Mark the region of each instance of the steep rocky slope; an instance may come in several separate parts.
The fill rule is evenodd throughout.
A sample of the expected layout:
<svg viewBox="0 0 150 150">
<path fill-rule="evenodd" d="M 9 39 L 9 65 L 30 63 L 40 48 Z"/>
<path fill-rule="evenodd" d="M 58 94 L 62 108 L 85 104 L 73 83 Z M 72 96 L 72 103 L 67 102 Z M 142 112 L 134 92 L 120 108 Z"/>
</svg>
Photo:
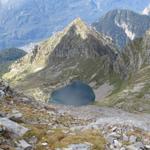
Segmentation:
<svg viewBox="0 0 150 150">
<path fill-rule="evenodd" d="M 109 97 L 101 102 L 102 106 L 104 103 L 104 105 L 116 107 L 123 109 L 127 111 L 135 111 L 148 112 L 150 113 L 150 64 L 150 31 L 147 31 L 144 37 L 136 40 L 134 41 L 125 48 L 121 56 L 124 60 L 127 71 L 130 78 L 123 84 L 121 88 Z"/>
<path fill-rule="evenodd" d="M 18 59 L 19 59 L 25 55 L 26 55 L 26 52 L 22 50 L 14 48 L 9 48 L 11 49 L 8 49 L 0 51 L 0 76 L 2 76 L 2 74 L 6 73 L 8 71 L 8 67 L 15 61 Z"/>
<path fill-rule="evenodd" d="M 39 99 L 48 100 L 50 92 L 59 87 L 65 85 L 71 81 L 76 79 L 81 80 L 87 83 L 91 84 L 92 87 L 97 88 L 101 85 L 105 83 L 110 84 L 117 76 L 113 70 L 113 65 L 112 65 L 116 58 L 117 54 L 117 50 L 114 46 L 111 40 L 107 37 L 102 35 L 86 25 L 80 18 L 75 20 L 67 27 L 61 32 L 59 32 L 38 46 L 35 46 L 34 50 L 30 53 L 17 62 L 12 65 L 10 72 L 4 75 L 4 78 L 9 80 L 15 85 L 21 89 L 27 94 L 31 96 L 31 95 Z"/>
<path fill-rule="evenodd" d="M 111 37 L 118 46 L 122 48 L 123 47 L 130 42 L 135 39 L 143 36 L 145 33 L 150 27 L 150 17 L 146 15 L 139 14 L 129 10 L 125 10 L 117 9 L 118 10 L 113 10 L 109 12 L 105 15 L 99 19 L 100 20 L 92 25 L 98 30 L 96 31 L 98 31 L 103 33 Z"/>
</svg>

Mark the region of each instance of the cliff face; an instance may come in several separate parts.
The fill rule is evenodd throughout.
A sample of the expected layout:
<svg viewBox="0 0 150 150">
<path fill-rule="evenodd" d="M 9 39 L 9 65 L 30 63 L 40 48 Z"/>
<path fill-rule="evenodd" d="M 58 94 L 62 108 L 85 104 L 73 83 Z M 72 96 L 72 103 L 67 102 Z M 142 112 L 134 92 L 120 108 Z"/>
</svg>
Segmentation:
<svg viewBox="0 0 150 150">
<path fill-rule="evenodd" d="M 100 103 L 103 105 L 111 106 L 116 107 L 129 111 L 134 112 L 132 111 L 150 112 L 149 110 L 150 106 L 149 100 L 150 96 L 150 43 L 150 32 L 148 31 L 147 31 L 143 38 L 137 39 L 124 48 L 121 54 L 117 59 L 116 63 L 119 64 L 117 69 L 124 73 L 125 76 L 127 80 L 124 82 L 122 82 L 122 85 L 119 90 L 105 99 Z"/>
<path fill-rule="evenodd" d="M 122 55 L 121 55 L 124 60 L 126 68 L 128 69 L 128 73 L 132 72 L 136 72 L 136 71 L 141 69 L 146 66 L 150 65 L 150 43 L 149 45 L 150 39 L 150 31 L 148 30 L 145 35 L 141 38 L 135 40 L 131 43 L 127 45 L 125 49 L 123 50 Z"/>
</svg>

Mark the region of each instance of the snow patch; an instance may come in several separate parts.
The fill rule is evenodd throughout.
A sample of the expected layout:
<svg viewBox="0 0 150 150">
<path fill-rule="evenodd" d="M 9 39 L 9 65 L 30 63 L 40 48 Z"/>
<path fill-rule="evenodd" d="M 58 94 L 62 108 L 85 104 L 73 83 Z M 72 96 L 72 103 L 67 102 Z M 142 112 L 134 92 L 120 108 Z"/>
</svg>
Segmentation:
<svg viewBox="0 0 150 150">
<path fill-rule="evenodd" d="M 36 68 L 34 71 L 34 73 L 39 71 L 43 69 L 43 67 L 38 67 L 40 68 Z"/>
<path fill-rule="evenodd" d="M 144 15 L 150 15 L 150 5 L 144 9 L 142 13 Z"/>
<path fill-rule="evenodd" d="M 18 48 L 21 49 L 27 52 L 28 53 L 32 52 L 35 46 L 40 45 L 41 42 L 32 43 L 32 42 L 28 44 Z"/>
<path fill-rule="evenodd" d="M 129 30 L 129 25 L 128 25 L 124 22 L 123 22 L 119 24 L 115 19 L 115 23 L 118 27 L 122 28 L 130 40 L 134 40 L 136 35 L 135 36 L 135 32 L 134 34 L 133 32 Z"/>
</svg>

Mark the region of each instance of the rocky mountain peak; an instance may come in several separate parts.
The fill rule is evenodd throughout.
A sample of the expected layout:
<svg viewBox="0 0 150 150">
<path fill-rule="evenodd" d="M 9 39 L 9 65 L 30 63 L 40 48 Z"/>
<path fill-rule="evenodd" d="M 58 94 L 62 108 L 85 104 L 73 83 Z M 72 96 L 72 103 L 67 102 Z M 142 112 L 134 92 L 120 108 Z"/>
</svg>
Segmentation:
<svg viewBox="0 0 150 150">
<path fill-rule="evenodd" d="M 77 17 L 77 18 L 73 20 L 70 24 L 71 25 L 82 25 L 80 24 L 85 25 L 84 21 L 79 17 Z"/>
<path fill-rule="evenodd" d="M 137 38 L 142 37 L 145 33 L 150 27 L 150 17 L 146 15 L 142 15 L 129 10 L 123 9 L 116 9 L 118 10 L 113 10 L 109 12 L 105 15 L 99 19 L 99 21 L 93 24 L 93 25 L 97 30 L 98 31 L 106 35 L 111 37 L 114 41 L 118 47 L 123 48 L 124 46 L 132 41 Z"/>
<path fill-rule="evenodd" d="M 113 50 L 112 42 L 110 39 L 100 33 L 97 32 L 89 26 L 83 21 L 82 22 L 81 18 L 77 18 L 68 25 L 62 32 L 57 34 L 58 35 L 54 37 L 57 39 L 59 39 L 55 46 L 51 52 L 49 56 L 49 60 L 57 60 L 61 58 L 62 59 L 60 60 L 65 59 L 80 57 L 86 57 L 86 58 L 98 56 L 102 56 L 106 54 L 111 54 L 113 53 L 112 48 Z M 52 40 L 53 37 L 49 39 Z M 55 58 L 53 59 L 50 58 Z"/>
<path fill-rule="evenodd" d="M 48 64 L 54 61 L 54 60 L 70 58 L 74 58 L 77 56 L 81 57 L 84 56 L 84 57 L 95 56 L 104 55 L 109 53 L 112 54 L 113 52 L 112 48 L 114 48 L 111 40 L 107 37 L 97 32 L 86 24 L 85 22 L 80 19 L 82 18 L 77 18 L 71 22 L 65 29 L 60 32 L 56 33 L 56 34 L 40 44 L 34 47 L 33 51 L 29 54 L 28 54 L 24 60 L 31 61 L 29 62 L 36 66 L 39 64 L 43 66 L 44 64 Z"/>
<path fill-rule="evenodd" d="M 89 33 L 92 32 L 90 28 L 89 26 L 88 28 L 88 26 L 82 19 L 78 17 L 79 18 L 77 18 L 70 23 L 65 29 L 63 32 L 66 34 L 68 34 L 69 31 L 69 33 L 73 33 L 79 35 L 81 35 L 79 36 L 83 39 L 86 39 Z"/>
</svg>

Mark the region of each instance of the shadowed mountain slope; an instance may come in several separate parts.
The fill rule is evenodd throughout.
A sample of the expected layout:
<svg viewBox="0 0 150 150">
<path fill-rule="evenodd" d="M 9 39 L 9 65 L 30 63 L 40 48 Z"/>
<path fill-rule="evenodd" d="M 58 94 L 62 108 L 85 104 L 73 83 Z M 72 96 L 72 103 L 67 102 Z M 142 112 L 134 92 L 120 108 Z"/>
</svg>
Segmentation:
<svg viewBox="0 0 150 150">
<path fill-rule="evenodd" d="M 136 111 L 146 112 L 150 113 L 150 100 L 149 102 L 150 96 L 150 43 L 150 31 L 147 31 L 143 38 L 137 39 L 130 44 L 124 49 L 122 54 L 121 56 L 124 60 L 126 71 L 128 74 L 129 78 L 122 86 L 118 91 L 116 91 L 108 97 L 101 102 L 100 101 L 100 105 L 102 105 L 120 108 L 129 111 L 133 112 Z M 119 57 L 118 60 L 119 62 Z"/>
</svg>

